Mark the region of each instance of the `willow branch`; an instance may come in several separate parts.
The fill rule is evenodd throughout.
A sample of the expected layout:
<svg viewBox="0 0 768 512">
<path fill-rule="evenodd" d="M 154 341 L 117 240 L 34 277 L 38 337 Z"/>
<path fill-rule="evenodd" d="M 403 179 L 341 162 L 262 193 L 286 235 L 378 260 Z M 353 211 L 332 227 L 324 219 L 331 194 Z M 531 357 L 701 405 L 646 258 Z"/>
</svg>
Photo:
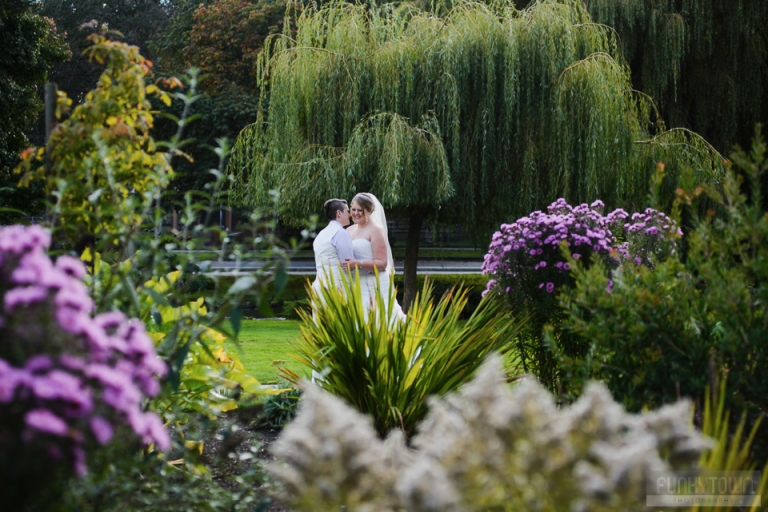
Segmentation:
<svg viewBox="0 0 768 512">
<path fill-rule="evenodd" d="M 722 162 L 731 162 L 718 151 L 705 139 L 698 134 L 686 128 L 679 127 L 677 128 L 673 128 L 650 139 L 644 140 L 634 141 L 635 144 L 654 144 L 659 139 L 667 136 L 675 132 L 682 132 L 691 137 L 701 140 L 709 150 L 720 158 Z M 677 145 L 694 147 L 689 144 L 683 143 L 665 143 L 669 145 Z"/>
</svg>

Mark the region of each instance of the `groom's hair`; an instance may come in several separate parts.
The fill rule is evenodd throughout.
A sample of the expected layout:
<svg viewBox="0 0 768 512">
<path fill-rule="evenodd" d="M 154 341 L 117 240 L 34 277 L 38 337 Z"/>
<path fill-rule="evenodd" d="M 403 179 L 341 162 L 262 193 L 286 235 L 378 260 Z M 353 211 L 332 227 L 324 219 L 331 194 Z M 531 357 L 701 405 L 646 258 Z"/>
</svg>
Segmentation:
<svg viewBox="0 0 768 512">
<path fill-rule="evenodd" d="M 324 204 L 324 213 L 328 220 L 335 220 L 338 212 L 343 212 L 348 202 L 344 199 L 328 199 Z"/>
</svg>

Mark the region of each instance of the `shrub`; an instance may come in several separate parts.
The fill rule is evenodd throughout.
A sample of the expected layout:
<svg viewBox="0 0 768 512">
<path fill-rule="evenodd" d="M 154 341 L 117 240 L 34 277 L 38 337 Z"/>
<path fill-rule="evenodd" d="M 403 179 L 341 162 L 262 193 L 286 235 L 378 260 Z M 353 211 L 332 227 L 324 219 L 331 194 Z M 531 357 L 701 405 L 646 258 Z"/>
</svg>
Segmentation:
<svg viewBox="0 0 768 512">
<path fill-rule="evenodd" d="M 584 355 L 585 343 L 559 328 L 563 315 L 557 297 L 559 292 L 573 286 L 574 277 L 571 271 L 571 261 L 565 256 L 569 251 L 571 259 L 586 263 L 601 261 L 601 268 L 615 269 L 622 260 L 631 259 L 637 264 L 653 265 L 656 260 L 675 253 L 680 233 L 675 222 L 663 213 L 649 208 L 643 213 L 629 215 L 621 208 L 603 216 L 604 204 L 598 200 L 589 205 L 585 204 L 573 207 L 561 198 L 549 206 L 546 212 L 537 211 L 510 224 L 502 224 L 500 230 L 494 234 L 483 264 L 483 273 L 489 276 L 487 290 L 504 296 L 513 313 L 532 317 L 519 341 L 519 348 L 525 370 L 534 372 L 551 389 L 556 389 L 560 383 L 559 370 L 555 359 L 541 338 L 543 326 L 550 324 L 557 330 L 554 339 L 557 350 L 571 357 Z"/>
<path fill-rule="evenodd" d="M 436 304 L 432 304 L 430 284 L 428 280 L 409 311 L 407 320 L 401 322 L 379 314 L 365 315 L 359 281 L 345 280 L 342 290 L 328 285 L 316 293 L 310 289 L 312 314 L 300 313 L 304 322 L 301 339 L 294 347 L 297 353 L 294 358 L 321 376 L 318 385 L 348 402 L 360 411 L 373 417 L 376 430 L 384 437 L 392 428 L 401 428 L 408 437 L 413 434 L 416 425 L 425 415 L 427 396 L 436 395 L 441 396 L 456 389 L 471 377 L 489 353 L 511 350 L 511 342 L 520 330 L 520 322 L 504 314 L 502 302 L 492 296 L 485 299 L 466 322 L 460 322 L 460 315 L 467 302 L 467 292 L 461 288 L 448 293 Z M 376 311 L 392 311 L 395 290 L 391 287 L 389 291 L 377 295 Z"/>
<path fill-rule="evenodd" d="M 191 69 L 188 77 L 150 82 L 151 63 L 141 56 L 136 48 L 95 34 L 87 55 L 104 69 L 97 85 L 65 119 L 61 119 L 71 103 L 62 92 L 56 110 L 60 120 L 45 148 L 26 150 L 20 169 L 23 184 L 37 178 L 45 179 L 48 192 L 55 200 L 44 223 L 52 228 L 55 252 L 87 261 L 89 271 L 85 278 L 94 312 L 119 310 L 141 322 L 155 343 L 157 351 L 167 364 L 167 377 L 158 396 L 145 407 L 154 408 L 179 432 L 190 425 L 192 409 L 211 417 L 233 408 L 242 394 L 271 392 L 245 373 L 237 359 L 224 351 L 223 340 L 226 335 L 236 340 L 243 314 L 241 305 L 247 297 L 260 303 L 265 285 L 272 284 L 278 293 L 287 278 L 284 268 L 290 252 L 274 242 L 274 222 L 253 211 L 243 231 L 248 233 L 253 247 L 264 247 L 260 254 L 267 264 L 225 286 L 215 277 L 205 298 L 195 291 L 202 284 L 198 278 L 205 269 L 195 262 L 194 251 L 202 244 L 219 244 L 218 254 L 240 260 L 250 247 L 231 243 L 223 229 L 212 227 L 211 217 L 230 178 L 223 173 L 229 149 L 225 140 L 218 140 L 219 169 L 210 170 L 214 179 L 203 192 L 187 191 L 181 204 L 173 205 L 180 213 L 180 229 L 170 234 L 163 229 L 165 189 L 173 172 L 170 165 L 173 156 L 183 157 L 182 127 L 191 121 L 190 111 L 196 98 L 197 73 Z M 152 137 L 155 113 L 147 97 L 154 96 L 167 105 L 173 97 L 182 103 L 181 120 L 169 115 L 179 128 L 169 142 L 158 142 Z M 207 471 L 199 457 L 198 444 L 181 443 L 173 465 L 191 471 L 184 477 L 189 482 Z M 128 475 L 139 492 L 158 492 L 157 481 L 142 478 L 140 472 L 125 470 L 117 478 Z M 138 445 L 125 444 L 119 455 L 135 461 Z M 101 457 L 99 471 L 126 463 Z M 149 465 L 159 469 L 167 464 L 151 453 Z M 159 85 L 178 91 L 160 91 Z"/>
<path fill-rule="evenodd" d="M 728 376 L 727 393 L 729 407 L 749 410 L 749 427 L 758 415 L 768 410 L 768 378 L 764 370 L 768 363 L 765 341 L 768 337 L 768 215 L 763 211 L 760 178 L 768 166 L 765 144 L 758 134 L 749 157 L 740 151 L 733 155 L 734 162 L 751 181 L 751 201 L 741 193 L 741 180 L 729 169 L 722 191 L 698 189 L 691 191 L 678 190 L 680 201 L 690 206 L 693 228 L 687 238 L 688 250 L 685 261 L 672 257 L 652 268 L 624 264 L 609 277 L 600 268 L 578 269 L 573 273 L 577 284 L 561 296 L 567 327 L 587 344 L 586 357 L 569 360 L 570 376 L 580 382 L 588 378 L 603 379 L 616 397 L 632 410 L 655 406 L 675 400 L 678 396 L 701 397 L 707 386 L 714 387 L 719 379 Z M 696 198 L 704 191 L 720 209 L 701 217 L 697 215 Z M 609 278 L 614 283 L 610 294 L 605 291 Z"/>
<path fill-rule="evenodd" d="M 12 508 L 24 506 L 24 500 L 35 499 L 36 486 L 45 486 L 52 468 L 81 476 L 87 472 L 87 453 L 110 442 L 117 431 L 124 431 L 145 444 L 155 444 L 161 449 L 169 448 L 169 437 L 159 417 L 143 409 L 145 398 L 156 395 L 160 387 L 157 377 L 165 374 L 166 366 L 156 355 L 154 345 L 141 323 L 118 312 L 108 312 L 93 316 L 93 304 L 82 281 L 86 269 L 81 261 L 63 255 L 53 264 L 45 252 L 50 242 L 50 233 L 38 227 L 11 226 L 0 229 L 0 290 L 3 300 L 0 311 L 0 409 L 0 477 L 3 481 L 2 502 Z"/>
<path fill-rule="evenodd" d="M 491 357 L 460 392 L 430 400 L 430 410 L 413 441 L 416 450 L 406 448 L 398 431 L 382 443 L 369 420 L 335 397 L 309 384 L 297 418 L 283 432 L 274 450 L 277 461 L 271 467 L 281 498 L 294 511 L 372 510 L 381 511 L 519 511 L 536 510 L 559 511 L 586 510 L 617 511 L 646 510 L 646 481 L 652 472 L 693 468 L 709 444 L 690 424 L 691 403 L 684 401 L 638 416 L 627 414 L 602 384 L 590 384 L 579 401 L 570 407 L 559 409 L 545 389 L 529 378 L 510 391 L 498 357 Z"/>
<path fill-rule="evenodd" d="M 292 420 L 295 416 L 301 399 L 302 393 L 300 389 L 295 387 L 291 387 L 287 390 L 284 390 L 282 393 L 270 396 L 265 399 L 263 404 L 263 408 L 258 418 L 257 423 L 259 427 L 276 428 L 282 428 Z"/>
</svg>

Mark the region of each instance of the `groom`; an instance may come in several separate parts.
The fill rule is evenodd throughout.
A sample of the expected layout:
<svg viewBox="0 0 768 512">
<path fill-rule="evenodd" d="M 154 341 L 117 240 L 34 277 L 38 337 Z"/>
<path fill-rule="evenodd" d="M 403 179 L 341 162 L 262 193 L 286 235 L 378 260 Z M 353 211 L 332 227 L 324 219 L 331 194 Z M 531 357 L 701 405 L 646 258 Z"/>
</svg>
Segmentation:
<svg viewBox="0 0 768 512">
<path fill-rule="evenodd" d="M 329 222 L 328 226 L 318 233 L 313 244 L 317 273 L 317 277 L 313 284 L 314 290 L 319 291 L 321 281 L 327 278 L 330 271 L 330 277 L 339 287 L 341 283 L 340 264 L 348 258 L 354 258 L 351 238 L 344 227 L 350 224 L 350 214 L 346 199 L 330 199 L 324 203 L 324 213 Z"/>
</svg>

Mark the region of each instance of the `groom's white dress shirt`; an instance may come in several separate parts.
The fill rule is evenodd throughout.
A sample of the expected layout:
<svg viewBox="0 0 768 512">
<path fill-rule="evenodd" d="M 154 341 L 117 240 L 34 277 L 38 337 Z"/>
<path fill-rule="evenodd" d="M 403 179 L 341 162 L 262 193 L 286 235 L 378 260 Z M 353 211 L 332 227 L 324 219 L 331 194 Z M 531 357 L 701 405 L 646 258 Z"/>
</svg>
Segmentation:
<svg viewBox="0 0 768 512">
<path fill-rule="evenodd" d="M 315 256 L 317 273 L 317 278 L 313 284 L 316 286 L 319 281 L 326 278 L 330 269 L 332 279 L 339 286 L 341 282 L 340 271 L 340 265 L 346 258 L 354 258 L 351 238 L 340 222 L 333 220 L 329 222 L 328 226 L 319 232 L 313 244 Z"/>
</svg>

